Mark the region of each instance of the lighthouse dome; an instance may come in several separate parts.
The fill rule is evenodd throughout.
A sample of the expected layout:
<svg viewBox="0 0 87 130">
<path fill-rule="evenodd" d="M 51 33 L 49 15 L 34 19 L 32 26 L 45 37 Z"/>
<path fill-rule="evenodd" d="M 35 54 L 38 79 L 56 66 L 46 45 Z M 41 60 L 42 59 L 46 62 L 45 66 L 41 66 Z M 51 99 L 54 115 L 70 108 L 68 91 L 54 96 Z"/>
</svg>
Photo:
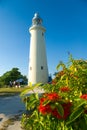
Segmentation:
<svg viewBox="0 0 87 130">
<path fill-rule="evenodd" d="M 36 14 L 35 12 L 33 19 L 32 20 L 32 24 L 35 25 L 41 25 L 42 21 L 42 20 L 37 12 Z"/>
</svg>

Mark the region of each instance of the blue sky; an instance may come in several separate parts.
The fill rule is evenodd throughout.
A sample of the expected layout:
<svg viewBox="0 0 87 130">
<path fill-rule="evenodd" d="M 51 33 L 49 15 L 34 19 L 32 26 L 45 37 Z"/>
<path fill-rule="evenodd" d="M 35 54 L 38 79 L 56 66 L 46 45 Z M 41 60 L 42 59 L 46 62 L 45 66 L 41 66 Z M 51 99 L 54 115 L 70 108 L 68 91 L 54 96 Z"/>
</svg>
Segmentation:
<svg viewBox="0 0 87 130">
<path fill-rule="evenodd" d="M 68 51 L 72 54 L 75 59 L 81 59 L 81 58 L 85 60 L 87 59 L 87 0 L 0 0 L 0 75 L 2 75 L 6 72 L 12 69 L 13 67 L 17 67 L 23 75 L 28 75 L 28 65 L 29 55 L 30 39 L 30 35 L 28 30 L 32 23 L 32 16 L 33 18 L 35 12 L 39 12 L 40 15 L 43 20 L 43 25 L 46 29 L 45 37 L 46 43 L 47 58 L 48 64 L 49 73 L 53 74 L 56 70 L 56 68 L 57 64 L 61 61 L 67 62 L 68 60 Z"/>
</svg>

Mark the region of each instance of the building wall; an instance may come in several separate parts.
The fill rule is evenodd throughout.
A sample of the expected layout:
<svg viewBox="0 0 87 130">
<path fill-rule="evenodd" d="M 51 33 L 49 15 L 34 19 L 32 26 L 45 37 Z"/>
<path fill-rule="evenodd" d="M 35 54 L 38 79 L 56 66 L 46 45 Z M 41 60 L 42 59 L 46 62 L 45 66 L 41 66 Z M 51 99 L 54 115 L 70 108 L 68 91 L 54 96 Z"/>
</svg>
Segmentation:
<svg viewBox="0 0 87 130">
<path fill-rule="evenodd" d="M 29 82 L 32 82 L 32 84 L 35 84 L 39 82 L 46 83 L 48 80 L 48 73 L 47 60 L 46 53 L 45 40 L 44 35 L 45 31 L 45 27 L 44 29 L 41 25 L 36 25 L 32 26 L 29 30 L 31 35 L 30 44 L 30 51 L 29 66 Z"/>
</svg>

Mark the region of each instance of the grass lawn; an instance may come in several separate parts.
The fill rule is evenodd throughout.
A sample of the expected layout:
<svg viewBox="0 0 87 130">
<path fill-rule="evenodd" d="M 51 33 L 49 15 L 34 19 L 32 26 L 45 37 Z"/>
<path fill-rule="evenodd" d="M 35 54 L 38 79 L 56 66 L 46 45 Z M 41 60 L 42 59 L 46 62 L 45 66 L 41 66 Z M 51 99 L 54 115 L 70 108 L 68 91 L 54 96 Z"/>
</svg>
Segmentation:
<svg viewBox="0 0 87 130">
<path fill-rule="evenodd" d="M 12 87 L 11 89 L 10 87 L 6 88 L 2 87 L 4 88 L 0 88 L 0 96 L 4 96 L 7 95 L 5 96 L 9 95 L 7 96 L 19 94 L 26 89 L 26 87 L 16 88 Z"/>
</svg>

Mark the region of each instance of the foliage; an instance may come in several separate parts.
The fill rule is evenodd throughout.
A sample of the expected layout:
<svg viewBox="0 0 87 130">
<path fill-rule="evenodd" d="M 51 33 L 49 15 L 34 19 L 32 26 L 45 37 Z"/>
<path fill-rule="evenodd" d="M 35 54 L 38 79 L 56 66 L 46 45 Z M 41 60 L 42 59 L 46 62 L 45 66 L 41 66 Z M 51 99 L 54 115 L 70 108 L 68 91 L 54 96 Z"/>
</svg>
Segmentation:
<svg viewBox="0 0 87 130">
<path fill-rule="evenodd" d="M 46 84 L 40 87 L 44 89 L 44 93 L 39 95 L 38 93 L 34 93 L 29 96 L 27 95 L 28 96 L 25 95 L 29 90 L 24 93 L 23 91 L 24 96 L 23 94 L 22 96 L 23 100 L 26 106 L 26 109 L 30 112 L 26 114 L 23 114 L 22 119 L 22 125 L 25 129 L 26 130 L 86 130 L 87 128 L 87 62 L 83 60 L 74 60 L 70 55 L 68 65 L 66 65 L 62 62 L 59 63 L 57 67 L 57 70 L 59 70 L 52 82 L 52 84 Z M 61 67 L 61 71 L 60 69 Z"/>
<path fill-rule="evenodd" d="M 18 79 L 23 78 L 26 82 L 27 80 L 26 76 L 23 76 L 21 73 L 21 71 L 20 73 L 18 68 L 13 68 L 13 69 L 3 74 L 0 78 L 0 87 L 4 86 L 9 85 L 10 80 L 12 82 Z"/>
</svg>

